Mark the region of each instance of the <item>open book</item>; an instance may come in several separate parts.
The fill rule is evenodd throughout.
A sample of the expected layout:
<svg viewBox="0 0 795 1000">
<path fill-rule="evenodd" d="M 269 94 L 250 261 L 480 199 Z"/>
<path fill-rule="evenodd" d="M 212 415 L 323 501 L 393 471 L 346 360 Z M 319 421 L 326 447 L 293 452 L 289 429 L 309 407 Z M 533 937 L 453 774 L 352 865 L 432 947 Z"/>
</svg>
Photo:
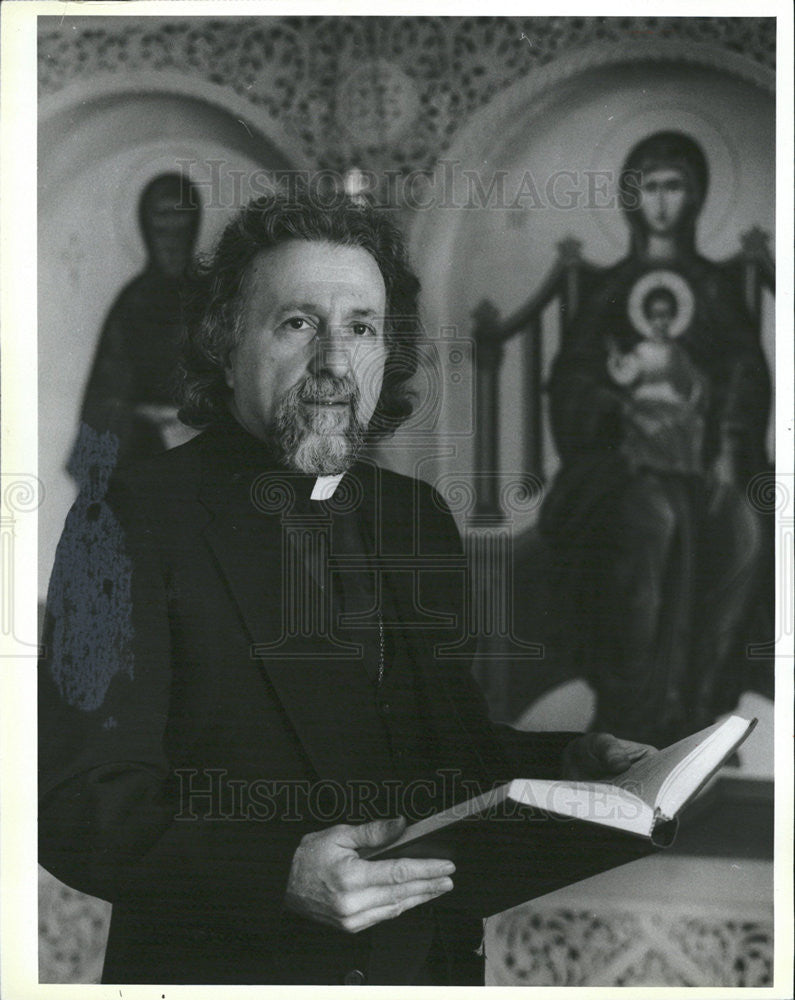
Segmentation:
<svg viewBox="0 0 795 1000">
<path fill-rule="evenodd" d="M 678 816 L 749 734 L 758 721 L 733 716 L 688 737 L 631 766 L 612 781 L 579 781 L 518 778 L 409 826 L 397 840 L 383 848 L 362 850 L 362 856 L 372 860 L 396 857 L 446 857 L 456 862 L 455 888 L 444 900 L 484 916 L 643 856 L 673 843 Z"/>
<path fill-rule="evenodd" d="M 731 716 L 724 721 L 683 739 L 648 758 L 641 760 L 619 775 L 614 782 L 567 782 L 521 778 L 504 786 L 506 797 L 519 803 L 564 816 L 602 824 L 656 841 L 659 835 L 661 846 L 667 846 L 673 833 L 671 823 L 750 733 L 758 721 Z"/>
</svg>

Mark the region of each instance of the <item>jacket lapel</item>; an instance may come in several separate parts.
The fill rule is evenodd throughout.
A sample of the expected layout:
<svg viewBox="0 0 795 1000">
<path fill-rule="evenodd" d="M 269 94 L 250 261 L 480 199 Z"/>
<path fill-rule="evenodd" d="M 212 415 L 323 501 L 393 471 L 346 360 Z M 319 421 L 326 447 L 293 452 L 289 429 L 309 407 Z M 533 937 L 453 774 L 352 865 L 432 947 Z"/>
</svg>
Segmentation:
<svg viewBox="0 0 795 1000">
<path fill-rule="evenodd" d="M 436 646 L 455 644 L 465 623 L 460 619 L 465 613 L 464 595 L 466 586 L 463 560 L 455 559 L 456 553 L 439 551 L 439 545 L 428 536 L 430 512 L 424 508 L 416 482 L 407 487 L 412 496 L 394 497 L 381 488 L 381 470 L 376 468 L 374 474 L 373 503 L 364 509 L 375 522 L 374 530 L 385 566 L 384 585 L 389 587 L 404 640 L 411 657 L 420 670 L 424 686 L 427 706 L 438 737 L 440 764 L 489 781 L 493 775 L 502 773 L 504 758 L 484 717 L 480 726 L 460 711 L 460 692 L 451 691 L 451 685 L 463 685 L 467 681 L 462 672 L 470 669 L 470 658 L 465 654 L 456 662 L 436 657 Z M 423 572 L 441 577 L 439 586 L 419 587 Z M 400 568 L 409 558 L 413 564 L 410 572 Z"/>
<path fill-rule="evenodd" d="M 203 532 L 237 607 L 250 642 L 250 657 L 265 673 L 319 777 L 340 781 L 368 777 L 382 766 L 368 749 L 357 744 L 357 726 L 350 707 L 372 696 L 371 683 L 361 661 L 355 658 L 355 648 L 336 639 L 331 628 L 330 589 L 319 585 L 327 580 L 328 515 L 312 513 L 306 501 L 314 479 L 278 468 L 265 448 L 241 430 L 225 429 L 225 433 L 211 432 L 205 457 L 200 499 L 212 515 Z M 308 548 L 309 565 L 301 552 Z"/>
</svg>

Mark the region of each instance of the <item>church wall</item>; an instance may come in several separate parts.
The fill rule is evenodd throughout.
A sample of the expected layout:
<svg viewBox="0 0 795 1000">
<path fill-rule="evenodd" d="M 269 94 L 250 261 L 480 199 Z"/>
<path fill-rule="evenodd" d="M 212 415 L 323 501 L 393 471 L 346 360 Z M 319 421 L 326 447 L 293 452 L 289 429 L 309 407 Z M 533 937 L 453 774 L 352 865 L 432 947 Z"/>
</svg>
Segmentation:
<svg viewBox="0 0 795 1000">
<path fill-rule="evenodd" d="M 536 292 L 555 262 L 559 242 L 571 237 L 580 241 L 583 259 L 599 266 L 613 265 L 628 252 L 629 232 L 616 202 L 616 185 L 623 158 L 638 139 L 659 129 L 680 128 L 701 141 L 711 168 L 710 190 L 698 226 L 697 249 L 710 259 L 725 260 L 740 251 L 740 236 L 756 225 L 774 236 L 775 105 L 770 92 L 714 67 L 695 68 L 684 63 L 660 66 L 619 62 L 582 73 L 582 78 L 536 92 L 517 84 L 517 97 L 499 112 L 459 160 L 455 148 L 448 154 L 455 165 L 460 209 L 439 209 L 421 221 L 422 252 L 427 260 L 446 253 L 453 263 L 428 289 L 426 301 L 431 327 L 445 323 L 471 337 L 473 310 L 486 299 L 506 318 Z M 508 344 L 501 368 L 500 469 L 508 476 L 523 471 L 526 421 L 522 384 L 523 348 L 518 339 Z M 445 427 L 454 436 L 471 425 L 470 400 L 449 393 Z M 473 461 L 473 439 L 465 436 L 448 469 L 465 475 Z M 546 376 L 557 346 L 555 323 L 545 323 L 543 372 Z M 774 360 L 773 324 L 767 316 L 761 337 L 771 371 Z M 547 438 L 544 473 L 549 480 L 557 468 L 556 456 Z M 535 518 L 534 510 L 515 524 L 518 532 Z M 477 169 L 480 188 L 466 176 Z M 772 420 L 767 443 L 773 453 Z"/>
<path fill-rule="evenodd" d="M 199 97 L 165 90 L 162 82 L 152 91 L 152 79 L 131 85 L 127 78 L 125 90 L 114 93 L 110 82 L 77 88 L 63 108 L 53 107 L 40 126 L 38 323 L 39 327 L 40 477 L 47 485 L 45 501 L 39 511 L 40 593 L 44 597 L 51 563 L 66 511 L 77 491 L 65 465 L 77 432 L 81 402 L 104 320 L 119 291 L 145 266 L 146 252 L 137 219 L 139 193 L 150 179 L 182 162 L 192 165 L 197 176 L 217 179 L 212 197 L 203 195 L 203 214 L 196 249 L 208 250 L 241 199 L 238 178 L 256 176 L 264 183 L 271 169 L 285 168 L 291 161 L 262 137 L 234 134 L 244 131 L 233 110 L 211 105 Z"/>
<path fill-rule="evenodd" d="M 40 514 L 42 597 L 60 528 L 75 489 L 64 467 L 93 350 L 107 307 L 144 260 L 134 220 L 137 192 L 154 173 L 185 161 L 209 204 L 199 242 L 206 247 L 233 210 L 263 187 L 268 170 L 322 168 L 339 178 L 352 166 L 363 169 L 409 233 L 422 284 L 429 345 L 418 387 L 437 396 L 380 456 L 386 463 L 433 481 L 470 471 L 476 413 L 472 390 L 471 311 L 486 296 L 505 314 L 537 285 L 554 259 L 555 241 L 571 234 L 583 239 L 585 256 L 601 264 L 620 257 L 625 235 L 617 212 L 552 206 L 544 189 L 559 171 L 574 171 L 574 187 L 587 199 L 585 170 L 615 172 L 614 158 L 633 133 L 664 125 L 685 106 L 687 122 L 720 164 L 704 219 L 703 252 L 720 257 L 732 252 L 746 223 L 772 230 L 770 193 L 771 68 L 775 50 L 771 22 L 760 19 L 571 18 L 145 18 L 40 19 L 40 296 L 41 476 L 49 486 Z M 503 469 L 521 470 L 523 441 L 521 345 L 509 344 L 501 400 Z M 470 191 L 438 182 L 440 171 L 475 171 L 471 181 L 487 191 L 497 171 L 509 202 L 524 190 L 517 209 L 451 206 Z M 681 68 L 695 60 L 705 65 L 696 98 Z M 520 186 L 529 173 L 541 196 L 537 199 Z M 568 202 L 565 176 L 552 194 Z M 679 60 L 679 77 L 662 58 Z M 519 516 L 517 530 L 535 515 Z"/>
<path fill-rule="evenodd" d="M 554 260 L 556 242 L 571 235 L 581 239 L 586 259 L 606 265 L 624 254 L 626 233 L 617 211 L 580 202 L 572 208 L 551 206 L 544 187 L 557 172 L 574 171 L 573 187 L 587 194 L 587 170 L 613 175 L 632 138 L 676 122 L 702 139 L 715 172 L 698 239 L 702 253 L 720 259 L 737 251 L 739 235 L 753 224 L 772 232 L 773 28 L 759 19 L 553 18 L 320 18 L 268 19 L 92 18 L 92 32 L 82 19 L 42 20 L 41 67 L 39 327 L 40 475 L 47 493 L 39 512 L 40 596 L 44 596 L 54 549 L 75 488 L 64 467 L 77 427 L 80 400 L 103 319 L 118 290 L 141 268 L 145 254 L 135 222 L 137 194 L 150 177 L 188 159 L 208 205 L 198 242 L 206 248 L 255 181 L 283 169 L 369 170 L 396 200 L 395 217 L 405 226 L 424 286 L 428 360 L 418 384 L 439 395 L 381 454 L 385 463 L 436 482 L 466 477 L 472 470 L 474 428 L 471 312 L 486 297 L 506 316 L 536 288 Z M 751 861 L 752 909 L 739 898 L 709 897 L 722 872 L 697 865 L 677 868 L 675 891 L 660 915 L 615 884 L 594 887 L 590 896 L 549 901 L 547 908 L 490 923 L 491 981 L 516 985 L 763 985 L 770 961 L 769 862 Z M 43 875 L 42 981 L 89 981 L 99 974 L 108 907 L 78 898 Z M 528 195 L 517 209 L 455 207 L 438 200 L 444 159 L 474 173 L 486 190 L 497 171 L 510 199 L 530 173 L 542 204 Z M 522 346 L 517 340 L 507 347 L 500 399 L 502 470 L 523 469 Z M 677 926 L 685 911 L 716 957 L 707 971 L 686 954 Z M 637 944 L 632 966 L 607 962 L 627 937 Z M 582 944 L 578 957 L 556 953 L 560 927 Z M 643 891 L 648 899 L 671 883 L 670 871 L 654 871 Z M 737 983 L 729 952 L 752 967 L 745 983 Z M 555 323 L 547 319 L 547 362 L 554 349 Z M 694 885 L 705 906 L 694 918 L 690 905 Z M 534 522 L 531 510 L 511 525 L 519 533 Z M 763 346 L 772 360 L 772 326 L 768 315 Z M 766 774 L 770 756 L 762 753 L 753 766 Z M 737 928 L 752 928 L 757 942 L 745 942 Z M 609 917 L 595 919 L 608 899 Z M 550 728 L 542 713 L 532 725 Z M 546 472 L 556 469 L 551 450 Z"/>
</svg>

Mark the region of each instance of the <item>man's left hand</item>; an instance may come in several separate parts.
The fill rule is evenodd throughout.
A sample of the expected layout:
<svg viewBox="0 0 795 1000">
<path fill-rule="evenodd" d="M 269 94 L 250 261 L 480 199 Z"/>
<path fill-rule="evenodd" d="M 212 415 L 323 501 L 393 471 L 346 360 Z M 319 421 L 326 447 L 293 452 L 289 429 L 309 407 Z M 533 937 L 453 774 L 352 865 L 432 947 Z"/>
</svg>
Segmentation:
<svg viewBox="0 0 795 1000">
<path fill-rule="evenodd" d="M 573 780 L 603 780 L 622 773 L 635 763 L 658 752 L 655 747 L 618 738 L 606 733 L 587 733 L 572 740 L 566 747 L 563 754 L 563 770 L 562 777 Z"/>
</svg>

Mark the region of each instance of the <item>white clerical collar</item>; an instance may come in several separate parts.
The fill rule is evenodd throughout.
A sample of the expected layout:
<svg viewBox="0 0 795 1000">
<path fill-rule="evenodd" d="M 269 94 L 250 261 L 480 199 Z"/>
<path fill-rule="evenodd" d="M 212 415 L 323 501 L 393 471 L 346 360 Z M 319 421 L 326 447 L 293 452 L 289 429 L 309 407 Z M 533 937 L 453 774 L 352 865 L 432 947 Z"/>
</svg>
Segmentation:
<svg viewBox="0 0 795 1000">
<path fill-rule="evenodd" d="M 313 487 L 310 499 L 315 500 L 328 500 L 333 496 L 338 485 L 345 473 L 334 475 L 318 476 Z"/>
</svg>

